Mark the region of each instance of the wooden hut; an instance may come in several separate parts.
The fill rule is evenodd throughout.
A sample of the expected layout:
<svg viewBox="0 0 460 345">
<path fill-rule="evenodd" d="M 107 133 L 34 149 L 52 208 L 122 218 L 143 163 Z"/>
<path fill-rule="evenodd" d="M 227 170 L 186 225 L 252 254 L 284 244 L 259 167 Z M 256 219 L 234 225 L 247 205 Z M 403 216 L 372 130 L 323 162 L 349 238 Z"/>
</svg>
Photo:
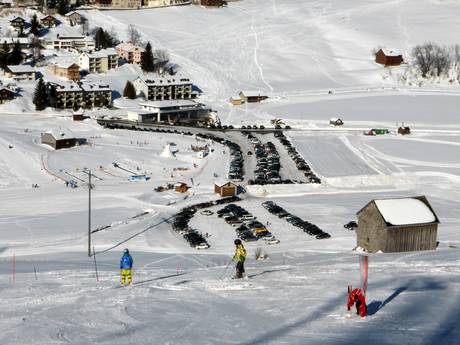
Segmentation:
<svg viewBox="0 0 460 345">
<path fill-rule="evenodd" d="M 42 144 L 45 144 L 50 146 L 57 150 L 64 148 L 69 148 L 75 146 L 77 141 L 76 137 L 69 131 L 57 130 L 51 130 L 53 131 L 46 132 L 41 135 L 41 140 Z"/>
<path fill-rule="evenodd" d="M 331 118 L 329 122 L 330 125 L 335 126 L 342 126 L 344 123 L 342 119 L 338 118 Z"/>
<path fill-rule="evenodd" d="M 357 245 L 368 252 L 400 252 L 430 250 L 435 250 L 437 243 L 437 229 L 439 221 L 431 206 L 425 196 L 404 198 L 372 200 L 357 213 L 358 218 L 357 241 Z"/>
<path fill-rule="evenodd" d="M 189 188 L 189 186 L 185 183 L 179 182 L 174 185 L 174 188 L 175 192 L 184 193 L 186 193 Z"/>
<path fill-rule="evenodd" d="M 214 186 L 214 192 L 218 194 L 222 197 L 235 196 L 237 195 L 237 185 L 231 182 L 225 181 L 217 181 Z"/>
<path fill-rule="evenodd" d="M 398 66 L 404 61 L 402 55 L 398 54 L 391 50 L 383 49 L 379 49 L 375 56 L 375 62 L 384 65 L 385 67 L 390 66 Z"/>
<path fill-rule="evenodd" d="M 411 133 L 410 128 L 411 127 L 405 126 L 400 126 L 398 129 L 398 134 L 405 135 L 407 135 Z"/>
<path fill-rule="evenodd" d="M 269 98 L 268 96 L 264 95 L 259 91 L 242 91 L 239 93 L 239 97 L 242 99 L 243 103 L 253 103 L 260 102 L 264 100 Z"/>
</svg>

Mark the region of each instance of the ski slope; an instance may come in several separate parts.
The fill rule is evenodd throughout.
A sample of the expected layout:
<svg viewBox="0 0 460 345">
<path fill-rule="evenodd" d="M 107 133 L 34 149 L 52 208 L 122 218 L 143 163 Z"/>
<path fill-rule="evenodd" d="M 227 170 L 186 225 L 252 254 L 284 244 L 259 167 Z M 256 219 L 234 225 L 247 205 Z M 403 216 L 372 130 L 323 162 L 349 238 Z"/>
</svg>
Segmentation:
<svg viewBox="0 0 460 345">
<path fill-rule="evenodd" d="M 189 225 L 208 235 L 209 249 L 197 251 L 171 229 L 170 218 L 185 206 L 218 198 L 213 189 L 215 180 L 227 176 L 230 159 L 227 147 L 178 134 L 102 129 L 94 120 L 72 122 L 68 111 L 35 113 L 27 97 L 0 106 L 0 276 L 1 301 L 0 344 L 7 344 L 299 344 L 457 345 L 460 314 L 459 274 L 460 154 L 459 90 L 457 84 L 433 83 L 419 87 L 402 83 L 399 77 L 406 67 L 384 69 L 373 62 L 372 50 L 380 45 L 397 49 L 407 56 L 414 45 L 430 40 L 442 44 L 458 43 L 460 5 L 459 1 L 423 0 L 315 0 L 241 0 L 221 9 L 186 6 L 134 11 L 86 11 L 91 26 L 114 28 L 122 41 L 126 38 L 126 29 L 130 23 L 142 33 L 142 39 L 169 51 L 172 61 L 205 92 L 200 100 L 217 110 L 224 123 L 270 125 L 269 120 L 279 117 L 294 128 L 286 134 L 322 180 L 323 184 L 248 186 L 240 205 L 254 214 L 281 242 L 275 246 L 259 242 L 246 243 L 248 280 L 232 281 L 233 266 L 226 267 L 234 251 L 235 230 L 215 214 L 219 207 L 209 208 L 215 213 L 209 217 L 198 212 Z M 343 224 L 356 219 L 356 212 L 372 199 L 426 195 L 440 220 L 437 251 L 371 255 L 369 259 L 368 318 L 346 317 L 346 285 L 360 286 L 355 232 L 344 229 Z M 319 241 L 264 210 L 260 203 L 271 199 L 290 212 L 316 225 L 333 236 Z M 66 127 L 89 144 L 57 151 L 39 143 L 41 132 Z M 92 235 L 92 245 L 97 253 L 98 282 L 92 258 L 87 257 L 88 195 L 86 168 L 93 172 L 91 229 L 103 228 Z M 242 89 L 258 89 L 270 96 L 266 102 L 237 107 L 229 105 L 228 98 Z M 118 265 L 123 248 L 129 248 L 134 258 L 134 285 L 120 288 Z M 134 67 L 125 65 L 113 72 L 89 77 L 106 81 L 120 94 L 127 79 L 137 75 Z M 382 126 L 393 131 L 403 122 L 412 128 L 411 136 L 363 137 L 363 130 Z M 183 181 L 191 187 L 187 193 L 155 192 L 153 188 Z M 114 162 L 126 169 L 152 177 L 149 181 L 129 181 L 130 172 L 114 167 Z M 190 146 L 210 145 L 212 153 L 201 160 Z M 248 151 L 252 147 L 242 135 L 233 132 L 228 136 Z M 341 117 L 346 124 L 338 129 L 329 126 L 330 117 Z M 254 260 L 258 247 L 269 256 L 264 262 Z M 73 190 L 63 182 L 75 178 L 79 187 Z M 32 84 L 22 90 L 24 96 L 33 94 Z M 176 155 L 161 155 L 167 145 Z M 294 174 L 287 162 L 283 172 Z M 119 98 L 117 105 L 133 106 Z M 269 133 L 260 139 L 276 141 Z M 248 175 L 256 161 L 248 161 Z"/>
</svg>

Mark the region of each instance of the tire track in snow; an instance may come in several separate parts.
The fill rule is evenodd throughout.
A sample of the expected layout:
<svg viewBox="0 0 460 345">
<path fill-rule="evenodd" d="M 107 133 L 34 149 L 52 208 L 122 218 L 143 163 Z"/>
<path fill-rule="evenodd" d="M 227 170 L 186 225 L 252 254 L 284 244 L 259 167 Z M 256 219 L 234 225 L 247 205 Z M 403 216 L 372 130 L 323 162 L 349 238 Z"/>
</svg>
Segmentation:
<svg viewBox="0 0 460 345">
<path fill-rule="evenodd" d="M 255 29 L 254 24 L 254 15 L 252 15 L 251 27 L 252 33 L 253 31 L 255 41 L 254 54 L 254 61 L 259 71 L 259 72 L 261 79 L 265 85 L 269 88 L 271 92 L 273 92 L 273 88 L 266 80 L 263 73 L 263 69 L 259 62 L 258 61 L 258 56 L 257 52 L 260 48 L 259 47 L 259 42 L 258 35 Z"/>
</svg>

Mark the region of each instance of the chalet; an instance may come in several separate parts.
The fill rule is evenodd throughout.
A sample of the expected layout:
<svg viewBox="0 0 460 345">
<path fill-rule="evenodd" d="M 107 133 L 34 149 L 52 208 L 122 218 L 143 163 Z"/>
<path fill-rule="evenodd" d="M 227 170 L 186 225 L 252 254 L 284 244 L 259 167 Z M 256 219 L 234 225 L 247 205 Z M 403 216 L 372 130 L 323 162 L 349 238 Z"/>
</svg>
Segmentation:
<svg viewBox="0 0 460 345">
<path fill-rule="evenodd" d="M 239 94 L 240 98 L 242 99 L 244 103 L 251 103 L 260 102 L 268 98 L 268 96 L 264 95 L 259 91 L 241 91 Z"/>
<path fill-rule="evenodd" d="M 41 134 L 41 140 L 42 144 L 45 144 L 50 146 L 56 150 L 65 148 L 69 148 L 75 146 L 77 142 L 77 140 L 74 134 L 68 130 L 62 131 L 64 130 L 54 130 L 46 132 Z"/>
<path fill-rule="evenodd" d="M 411 251 L 434 250 L 437 244 L 437 229 L 439 221 L 427 199 L 423 196 L 415 197 L 373 200 L 357 212 L 358 219 L 357 240 L 357 245 L 368 252 L 402 252 Z"/>
<path fill-rule="evenodd" d="M 220 195 L 221 197 L 236 196 L 238 187 L 237 185 L 231 182 L 227 181 L 216 181 L 214 185 L 214 192 Z"/>
<path fill-rule="evenodd" d="M 379 50 L 375 55 L 375 62 L 384 65 L 385 67 L 390 66 L 398 66 L 404 61 L 402 55 L 398 55 L 398 54 L 391 50 L 383 49 L 379 49 Z"/>
<path fill-rule="evenodd" d="M 81 69 L 89 72 L 90 73 L 102 73 L 114 69 L 118 67 L 118 56 L 116 50 L 112 48 L 97 51 L 81 52 L 79 59 L 79 65 Z"/>
<path fill-rule="evenodd" d="M 70 23 L 71 26 L 80 25 L 78 24 L 83 24 L 86 19 L 80 13 L 73 11 L 66 14 L 65 15 L 66 20 Z"/>
<path fill-rule="evenodd" d="M 192 83 L 190 79 L 179 75 L 171 76 L 161 76 L 153 74 L 147 74 L 138 77 L 132 82 L 136 90 L 136 94 L 153 101 L 173 100 L 180 99 L 190 99 L 196 96 L 192 91 Z"/>
<path fill-rule="evenodd" d="M 40 19 L 40 22 L 42 26 L 49 28 L 57 26 L 57 22 L 58 23 L 56 18 L 50 15 L 48 15 Z"/>
<path fill-rule="evenodd" d="M 127 119 L 139 121 L 139 119 L 150 122 L 160 122 L 172 124 L 181 123 L 195 124 L 199 122 L 205 122 L 209 117 L 210 109 L 203 104 L 188 100 L 172 100 L 168 101 L 153 101 L 141 103 L 140 104 L 143 113 L 134 113 L 138 115 Z"/>
<path fill-rule="evenodd" d="M 6 87 L 1 87 L 0 85 L 0 104 L 2 104 L 15 98 L 15 93 L 8 88 Z"/>
<path fill-rule="evenodd" d="M 5 77 L 10 78 L 18 82 L 23 81 L 35 81 L 36 79 L 36 72 L 34 68 L 28 65 L 7 65 L 4 69 L 4 73 Z"/>
<path fill-rule="evenodd" d="M 26 21 L 21 17 L 16 17 L 10 21 L 10 26 L 13 27 L 14 30 L 19 31 L 23 31 L 26 24 Z"/>
<path fill-rule="evenodd" d="M 141 8 L 142 4 L 142 0 L 95 0 L 95 7 L 100 8 L 104 8 L 123 9 L 137 9 Z"/>
<path fill-rule="evenodd" d="M 342 119 L 338 118 L 332 118 L 329 120 L 329 124 L 332 126 L 342 126 L 344 123 Z"/>
<path fill-rule="evenodd" d="M 116 51 L 118 55 L 119 58 L 125 60 L 127 63 L 140 65 L 139 64 L 141 63 L 142 55 L 144 54 L 145 50 L 144 48 L 137 46 L 134 45 L 130 43 L 121 43 L 116 47 Z"/>
<path fill-rule="evenodd" d="M 69 79 L 67 80 L 79 81 L 80 79 L 80 69 L 79 65 L 73 62 L 69 61 L 56 61 L 48 65 L 48 70 L 56 76 L 62 78 Z"/>
<path fill-rule="evenodd" d="M 179 182 L 174 185 L 174 188 L 175 192 L 184 193 L 186 193 L 189 188 L 189 186 L 185 183 Z"/>
</svg>

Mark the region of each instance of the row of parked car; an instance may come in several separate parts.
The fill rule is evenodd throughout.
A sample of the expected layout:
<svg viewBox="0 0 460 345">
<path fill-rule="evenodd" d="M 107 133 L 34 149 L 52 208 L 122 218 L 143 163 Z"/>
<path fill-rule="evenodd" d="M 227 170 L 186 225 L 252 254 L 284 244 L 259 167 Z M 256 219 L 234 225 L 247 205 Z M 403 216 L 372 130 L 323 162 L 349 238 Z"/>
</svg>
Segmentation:
<svg viewBox="0 0 460 345">
<path fill-rule="evenodd" d="M 236 196 L 231 197 L 223 198 L 214 201 L 208 202 L 204 202 L 183 208 L 180 212 L 175 215 L 172 222 L 172 227 L 175 232 L 183 236 L 184 239 L 189 243 L 191 247 L 198 249 L 206 249 L 210 247 L 210 246 L 205 237 L 199 232 L 195 229 L 189 228 L 189 223 L 198 209 L 202 209 L 214 206 L 232 202 L 240 201 L 241 199 Z"/>
<path fill-rule="evenodd" d="M 230 225 L 235 228 L 237 237 L 246 242 L 252 241 L 256 241 L 260 239 L 265 240 L 267 244 L 275 244 L 280 242 L 275 237 L 275 236 L 268 231 L 266 227 L 249 212 L 240 206 L 234 204 L 230 204 L 217 211 L 218 217 L 222 218 Z"/>
<path fill-rule="evenodd" d="M 275 132 L 274 135 L 283 145 L 287 151 L 289 155 L 296 165 L 297 169 L 303 172 L 309 183 L 321 183 L 321 179 L 313 172 L 308 164 L 302 156 L 298 153 L 296 149 L 291 142 L 291 141 L 286 138 L 283 132 Z"/>
<path fill-rule="evenodd" d="M 315 236 L 316 239 L 326 239 L 332 237 L 328 233 L 323 231 L 316 225 L 302 219 L 296 216 L 291 214 L 281 207 L 277 205 L 272 201 L 267 201 L 262 203 L 263 207 L 272 214 L 284 219 L 291 224 L 301 229 L 306 233 L 312 236 Z"/>
<path fill-rule="evenodd" d="M 255 136 L 251 132 L 247 132 L 246 136 L 253 145 L 254 149 L 254 153 L 257 161 L 255 170 L 254 171 L 254 179 L 251 184 L 274 184 L 281 183 L 281 179 L 279 171 L 281 167 L 279 154 L 276 148 L 272 142 L 268 142 L 264 144 Z"/>
</svg>

